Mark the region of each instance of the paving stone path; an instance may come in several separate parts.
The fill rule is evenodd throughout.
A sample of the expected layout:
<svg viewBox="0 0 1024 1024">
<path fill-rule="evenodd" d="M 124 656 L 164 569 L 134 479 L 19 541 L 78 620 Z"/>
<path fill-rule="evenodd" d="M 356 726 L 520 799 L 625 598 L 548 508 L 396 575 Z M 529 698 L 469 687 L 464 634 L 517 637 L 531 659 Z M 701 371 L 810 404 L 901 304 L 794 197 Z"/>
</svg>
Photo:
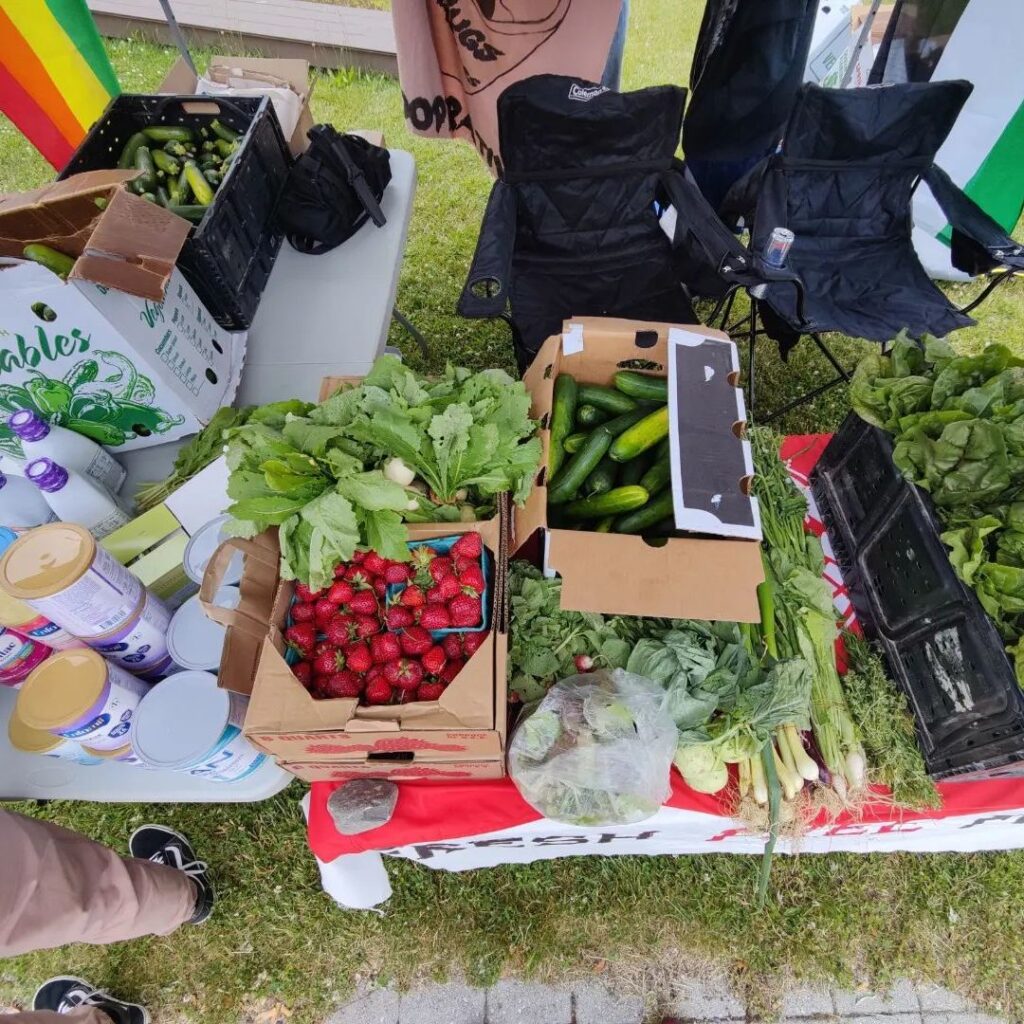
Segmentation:
<svg viewBox="0 0 1024 1024">
<path fill-rule="evenodd" d="M 725 981 L 682 979 L 651 1009 L 637 996 L 616 994 L 596 980 L 558 986 L 504 980 L 486 989 L 456 983 L 427 985 L 402 993 L 389 988 L 364 991 L 332 1014 L 324 1024 L 649 1024 L 669 1017 L 684 1022 L 719 1024 L 748 1024 L 754 1019 Z M 957 994 L 940 987 L 900 981 L 885 994 L 824 988 L 793 988 L 783 995 L 780 1018 L 783 1024 L 1006 1024 L 1002 1019 L 979 1012 Z"/>
</svg>

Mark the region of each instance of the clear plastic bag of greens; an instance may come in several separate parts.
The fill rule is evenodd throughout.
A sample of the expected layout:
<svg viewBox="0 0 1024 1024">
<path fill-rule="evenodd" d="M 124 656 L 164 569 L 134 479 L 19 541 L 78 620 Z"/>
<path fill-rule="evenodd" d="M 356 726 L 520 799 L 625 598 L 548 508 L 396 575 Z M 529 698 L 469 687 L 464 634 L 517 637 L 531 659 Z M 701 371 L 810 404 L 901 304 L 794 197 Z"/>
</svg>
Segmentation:
<svg viewBox="0 0 1024 1024">
<path fill-rule="evenodd" d="M 509 747 L 509 773 L 525 800 L 546 817 L 569 824 L 591 826 L 635 823 L 655 814 L 670 793 L 669 774 L 677 740 L 677 727 L 665 708 L 663 688 L 645 678 L 617 669 L 572 676 L 557 683 L 518 724 Z"/>
</svg>

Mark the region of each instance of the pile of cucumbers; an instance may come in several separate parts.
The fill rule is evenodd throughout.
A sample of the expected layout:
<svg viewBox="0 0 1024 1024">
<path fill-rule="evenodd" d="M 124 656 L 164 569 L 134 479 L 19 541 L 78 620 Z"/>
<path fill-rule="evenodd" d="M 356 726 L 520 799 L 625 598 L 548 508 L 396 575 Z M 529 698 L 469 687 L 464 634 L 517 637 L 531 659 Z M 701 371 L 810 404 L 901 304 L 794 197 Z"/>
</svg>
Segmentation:
<svg viewBox="0 0 1024 1024">
<path fill-rule="evenodd" d="M 563 373 L 556 378 L 549 428 L 548 499 L 551 524 L 599 532 L 660 535 L 674 531 L 669 445 L 668 383 L 665 378 L 634 371 L 618 371 L 610 387 L 577 382 L 571 375 Z"/>
<path fill-rule="evenodd" d="M 118 161 L 118 167 L 124 169 L 136 168 L 141 172 L 127 187 L 151 202 L 159 204 L 196 224 L 204 216 L 240 147 L 241 135 L 215 118 L 208 126 L 194 130 L 184 126 L 158 125 L 146 127 L 135 133 L 125 143 Z"/>
</svg>

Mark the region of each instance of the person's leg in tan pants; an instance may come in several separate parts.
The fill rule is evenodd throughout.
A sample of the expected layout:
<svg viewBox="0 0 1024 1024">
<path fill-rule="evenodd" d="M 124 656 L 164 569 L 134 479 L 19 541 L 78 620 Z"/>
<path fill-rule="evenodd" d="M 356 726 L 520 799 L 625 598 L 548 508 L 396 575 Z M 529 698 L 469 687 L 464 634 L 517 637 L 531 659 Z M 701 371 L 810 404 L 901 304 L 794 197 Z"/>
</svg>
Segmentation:
<svg viewBox="0 0 1024 1024">
<path fill-rule="evenodd" d="M 126 859 L 99 843 L 53 824 L 0 810 L 0 958 L 71 943 L 105 944 L 152 934 L 166 935 L 185 923 L 201 923 L 212 912 L 213 892 L 204 863 L 197 861 L 186 837 L 159 826 L 146 826 L 136 831 L 129 844 L 133 856 Z M 6 1017 L 2 1024 L 42 1024 L 57 1020 L 88 1024 L 142 1024 L 149 1018 L 144 1009 L 114 999 L 77 979 L 53 979 L 37 991 L 34 1011 Z"/>
</svg>

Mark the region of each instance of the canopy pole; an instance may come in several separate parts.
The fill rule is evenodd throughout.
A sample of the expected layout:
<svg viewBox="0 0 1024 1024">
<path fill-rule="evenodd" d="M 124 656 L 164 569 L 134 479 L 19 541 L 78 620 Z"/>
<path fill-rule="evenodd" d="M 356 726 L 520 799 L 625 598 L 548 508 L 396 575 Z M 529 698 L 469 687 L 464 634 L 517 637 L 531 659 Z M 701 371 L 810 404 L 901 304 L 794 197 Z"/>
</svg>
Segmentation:
<svg viewBox="0 0 1024 1024">
<path fill-rule="evenodd" d="M 851 57 L 838 88 L 844 88 L 848 86 L 861 53 L 869 39 L 872 26 L 880 6 L 881 0 L 873 0 L 870 9 L 866 16 Z"/>
<path fill-rule="evenodd" d="M 198 80 L 199 74 L 192 58 L 185 38 L 173 12 L 169 0 L 159 0 L 164 13 L 172 37 L 183 58 Z M 878 0 L 875 0 L 877 6 Z"/>
</svg>

